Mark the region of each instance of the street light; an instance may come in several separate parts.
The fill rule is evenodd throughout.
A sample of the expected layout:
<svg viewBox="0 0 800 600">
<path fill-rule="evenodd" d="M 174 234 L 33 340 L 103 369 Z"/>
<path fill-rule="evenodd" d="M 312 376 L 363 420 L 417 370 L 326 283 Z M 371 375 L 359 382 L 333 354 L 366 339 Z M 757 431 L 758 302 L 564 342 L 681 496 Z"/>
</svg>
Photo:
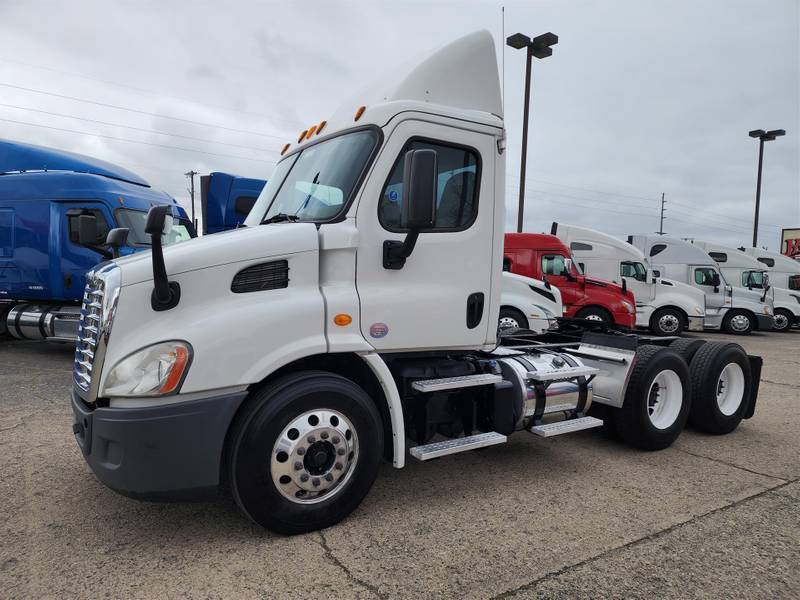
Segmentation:
<svg viewBox="0 0 800 600">
<path fill-rule="evenodd" d="M 522 232 L 524 205 L 525 182 L 529 112 L 530 98 L 530 86 L 532 58 L 542 59 L 552 55 L 552 46 L 558 43 L 558 36 L 549 32 L 531 39 L 531 38 L 521 33 L 517 33 L 507 38 L 507 45 L 517 50 L 527 48 L 526 66 L 525 89 L 522 142 L 519 201 L 517 227 L 517 232 Z"/>
<path fill-rule="evenodd" d="M 764 142 L 774 140 L 778 137 L 785 135 L 785 130 L 779 129 L 767 131 L 760 129 L 748 132 L 751 138 L 758 138 L 760 142 L 759 147 L 759 153 L 756 197 L 754 221 L 753 242 L 753 248 L 757 247 L 758 224 L 759 215 L 763 156 Z"/>
</svg>

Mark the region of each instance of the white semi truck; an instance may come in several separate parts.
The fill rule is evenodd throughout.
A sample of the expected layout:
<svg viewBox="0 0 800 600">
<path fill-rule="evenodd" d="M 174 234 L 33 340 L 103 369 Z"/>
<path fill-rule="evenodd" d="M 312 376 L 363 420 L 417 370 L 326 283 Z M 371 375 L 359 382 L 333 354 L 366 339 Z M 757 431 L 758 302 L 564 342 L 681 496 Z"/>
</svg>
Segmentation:
<svg viewBox="0 0 800 600">
<path fill-rule="evenodd" d="M 785 255 L 756 248 L 738 248 L 761 263 L 767 270 L 769 277 L 770 284 L 775 290 L 775 329 L 780 331 L 787 330 L 793 325 L 800 325 L 800 272 L 800 262 Z M 779 296 L 784 301 L 779 303 Z"/>
<path fill-rule="evenodd" d="M 627 237 L 629 243 L 643 252 L 648 259 L 656 276 L 692 285 L 705 294 L 705 310 L 704 327 L 710 330 L 722 330 L 728 333 L 738 335 L 748 334 L 755 330 L 771 331 L 774 323 L 773 319 L 774 311 L 772 298 L 760 291 L 732 286 L 725 278 L 716 262 L 700 247 L 685 240 L 659 235 L 632 235 Z"/>
<path fill-rule="evenodd" d="M 714 434 L 730 432 L 755 411 L 761 361 L 735 344 L 642 337 L 586 321 L 561 323 L 559 331 L 538 335 L 518 330 L 498 337 L 505 214 L 505 135 L 496 55 L 490 33 L 480 31 L 448 45 L 406 73 L 394 73 L 392 86 L 369 90 L 362 99 L 307 130 L 284 153 L 242 228 L 162 248 L 160 240 L 170 221 L 159 206 L 150 211 L 146 229 L 153 242 L 152 251 L 102 264 L 88 276 L 73 372 L 73 433 L 89 465 L 103 484 L 137 499 L 194 498 L 227 486 L 244 514 L 267 528 L 290 534 L 331 526 L 354 510 L 371 488 L 384 456 L 400 469 L 409 455 L 421 461 L 503 443 L 513 432 L 526 431 L 545 438 L 608 424 L 632 446 L 653 450 L 670 446 L 688 421 Z"/>
<path fill-rule="evenodd" d="M 501 302 L 499 317 L 499 328 L 504 329 L 520 328 L 539 333 L 544 333 L 558 326 L 556 321 L 564 315 L 564 309 L 560 292 L 558 288 L 546 282 L 505 271 L 503 271 Z"/>
<path fill-rule="evenodd" d="M 624 279 L 628 288 L 633 292 L 636 303 L 636 327 L 648 328 L 657 335 L 678 335 L 684 331 L 704 331 L 705 294 L 696 288 L 680 282 L 654 276 L 651 266 L 641 250 L 624 241 L 597 230 L 554 222 L 551 227 L 551 234 L 556 235 L 569 247 L 575 260 L 579 262 L 586 275 L 618 283 Z"/>
</svg>

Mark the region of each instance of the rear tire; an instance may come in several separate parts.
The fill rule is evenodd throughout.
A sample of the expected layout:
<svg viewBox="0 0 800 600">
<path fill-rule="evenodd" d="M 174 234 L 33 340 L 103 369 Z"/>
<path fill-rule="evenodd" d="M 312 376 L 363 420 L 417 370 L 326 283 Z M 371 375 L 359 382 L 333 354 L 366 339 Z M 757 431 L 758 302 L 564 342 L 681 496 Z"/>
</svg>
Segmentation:
<svg viewBox="0 0 800 600">
<path fill-rule="evenodd" d="M 698 349 L 703 346 L 706 342 L 705 340 L 693 338 L 681 338 L 670 343 L 668 347 L 683 357 L 686 363 L 690 365 L 693 358 Z"/>
<path fill-rule="evenodd" d="M 529 323 L 525 315 L 518 310 L 510 307 L 501 307 L 499 315 L 499 329 L 509 329 L 513 328 L 522 329 L 529 329 Z"/>
<path fill-rule="evenodd" d="M 729 310 L 723 319 L 722 326 L 723 331 L 730 334 L 737 335 L 748 335 L 754 330 L 756 325 L 754 316 L 749 312 L 741 310 Z"/>
<path fill-rule="evenodd" d="M 784 332 L 790 330 L 794 320 L 794 315 L 788 310 L 779 308 L 775 310 L 773 330 L 779 332 Z"/>
<path fill-rule="evenodd" d="M 670 446 L 682 431 L 688 417 L 691 402 L 689 369 L 683 358 L 671 349 L 658 346 L 646 345 L 638 349 L 626 392 L 623 406 L 615 413 L 617 431 L 622 439 L 635 447 L 646 450 L 659 450 Z"/>
<path fill-rule="evenodd" d="M 689 421 L 697 429 L 714 434 L 726 434 L 732 432 L 739 425 L 748 406 L 747 402 L 752 384 L 752 377 L 749 360 L 742 347 L 734 343 L 725 343 L 709 342 L 697 351 L 690 365 L 692 392 L 692 404 Z"/>
<path fill-rule="evenodd" d="M 655 311 L 651 316 L 649 324 L 651 330 L 655 335 L 662 336 L 678 336 L 686 329 L 685 316 L 675 308 L 662 308 Z"/>
<path fill-rule="evenodd" d="M 579 319 L 583 319 L 603 322 L 605 324 L 610 326 L 615 324 L 612 315 L 604 309 L 597 307 L 589 307 L 581 310 L 574 316 Z"/>
<path fill-rule="evenodd" d="M 358 506 L 373 484 L 383 457 L 383 425 L 376 406 L 362 388 L 346 378 L 323 371 L 306 371 L 288 375 L 253 393 L 246 408 L 238 414 L 230 433 L 227 465 L 231 490 L 240 509 L 254 521 L 266 528 L 284 534 L 299 534 L 328 527 L 344 519 Z"/>
</svg>

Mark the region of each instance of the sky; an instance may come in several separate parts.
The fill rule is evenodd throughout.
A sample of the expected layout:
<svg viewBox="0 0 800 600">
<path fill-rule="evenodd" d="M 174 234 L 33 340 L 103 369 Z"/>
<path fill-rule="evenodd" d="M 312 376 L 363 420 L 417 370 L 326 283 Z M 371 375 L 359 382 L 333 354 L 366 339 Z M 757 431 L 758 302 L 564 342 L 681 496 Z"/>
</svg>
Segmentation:
<svg viewBox="0 0 800 600">
<path fill-rule="evenodd" d="M 525 231 L 549 231 L 552 220 L 591 227 L 620 236 L 658 231 L 662 192 L 666 198 L 664 232 L 729 245 L 751 245 L 759 142 L 748 137 L 750 129 L 786 129 L 787 135 L 765 145 L 759 245 L 778 250 L 781 227 L 800 227 L 800 2 L 794 0 L 745 1 L 741 0 L 529 0 L 525 2 L 375 2 L 170 2 L 0 0 L 0 137 L 91 155 L 127 167 L 188 205 L 186 171 L 220 171 L 268 179 L 282 145 L 308 126 L 330 116 L 344 99 L 393 68 L 476 29 L 488 29 L 495 37 L 503 83 L 508 143 L 506 228 L 516 226 L 525 63 L 524 53 L 505 46 L 504 37 L 519 31 L 531 36 L 550 31 L 560 36 L 551 58 L 534 61 L 526 191 Z"/>
</svg>

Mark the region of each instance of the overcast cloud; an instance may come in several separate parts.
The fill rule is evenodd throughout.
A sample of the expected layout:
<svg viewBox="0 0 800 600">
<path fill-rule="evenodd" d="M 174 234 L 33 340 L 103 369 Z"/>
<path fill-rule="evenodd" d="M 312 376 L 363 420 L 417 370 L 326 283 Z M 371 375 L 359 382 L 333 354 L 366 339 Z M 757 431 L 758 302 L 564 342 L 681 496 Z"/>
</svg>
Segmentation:
<svg viewBox="0 0 800 600">
<path fill-rule="evenodd" d="M 407 58 L 480 28 L 490 29 L 502 50 L 501 4 L 497 2 L 224 2 L 59 2 L 0 0 L 0 137 L 89 154 L 128 167 L 187 204 L 185 171 L 226 171 L 254 177 L 268 178 L 280 147 L 308 125 L 329 116 L 343 99 Z M 527 231 L 547 231 L 552 220 L 595 227 L 617 235 L 657 231 L 661 192 L 667 200 L 665 232 L 737 246 L 751 241 L 758 143 L 747 136 L 749 129 L 785 128 L 788 136 L 766 144 L 759 243 L 777 250 L 781 227 L 800 226 L 800 46 L 798 0 L 556 1 L 504 2 L 506 36 L 519 31 L 532 35 L 552 31 L 561 37 L 552 57 L 534 64 L 526 220 Z M 505 51 L 505 105 L 509 141 L 507 227 L 512 228 L 516 219 L 524 64 L 522 51 Z M 131 109 L 125 110 L 69 99 L 65 96 Z"/>
</svg>

